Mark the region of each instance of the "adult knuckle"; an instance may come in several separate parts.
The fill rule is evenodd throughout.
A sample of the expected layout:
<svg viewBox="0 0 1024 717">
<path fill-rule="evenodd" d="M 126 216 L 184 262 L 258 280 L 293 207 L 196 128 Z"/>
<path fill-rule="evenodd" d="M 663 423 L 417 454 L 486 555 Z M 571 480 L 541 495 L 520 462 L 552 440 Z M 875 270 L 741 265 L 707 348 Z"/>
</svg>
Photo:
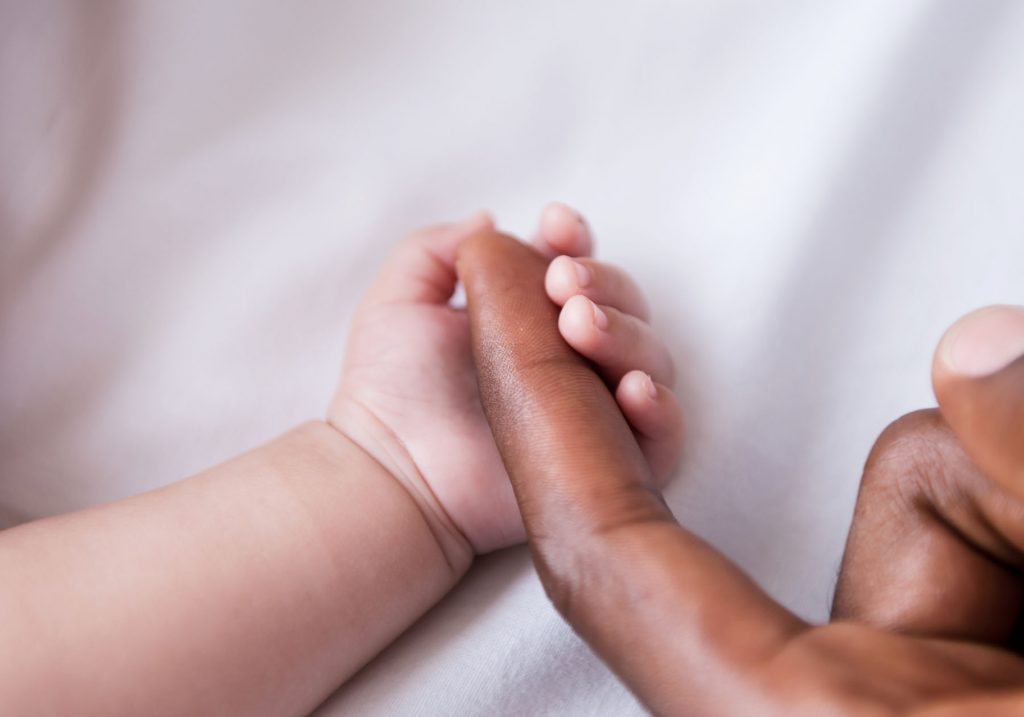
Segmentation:
<svg viewBox="0 0 1024 717">
<path fill-rule="evenodd" d="M 937 409 L 925 409 L 909 413 L 895 420 L 884 429 L 873 445 L 864 470 L 864 484 L 868 489 L 892 493 L 906 501 L 914 501 L 921 495 L 932 491 L 946 478 L 944 448 L 953 437 Z"/>
</svg>

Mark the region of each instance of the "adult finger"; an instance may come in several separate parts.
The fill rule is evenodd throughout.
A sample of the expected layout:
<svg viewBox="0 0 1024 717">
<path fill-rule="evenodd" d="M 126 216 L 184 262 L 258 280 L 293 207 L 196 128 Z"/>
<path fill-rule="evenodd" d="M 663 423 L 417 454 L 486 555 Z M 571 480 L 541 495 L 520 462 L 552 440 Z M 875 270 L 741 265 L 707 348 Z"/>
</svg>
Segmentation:
<svg viewBox="0 0 1024 717">
<path fill-rule="evenodd" d="M 955 323 L 941 340 L 933 365 L 933 383 L 942 413 L 979 468 L 1011 494 L 1024 500 L 1024 307 L 993 306 L 969 314 Z"/>
<path fill-rule="evenodd" d="M 937 410 L 913 412 L 891 424 L 877 440 L 866 465 L 835 596 L 832 617 L 911 634 L 1003 644 L 1012 636 L 1020 611 L 1022 594 L 1017 567 L 1019 553 L 1007 540 L 999 527 L 1011 525 L 1017 517 L 1002 491 L 984 477 L 973 464 Z"/>
<path fill-rule="evenodd" d="M 548 594 L 561 613 L 654 712 L 733 714 L 738 704 L 751 705 L 750 680 L 804 625 L 772 600 L 721 555 L 678 525 L 654 488 L 648 466 L 610 392 L 582 358 L 561 339 L 556 326 L 558 311 L 544 293 L 545 260 L 533 249 L 500 234 L 483 230 L 460 246 L 457 267 L 465 287 L 483 405 L 519 502 L 537 569 Z"/>
<path fill-rule="evenodd" d="M 1024 713 L 1024 691 L 1016 690 L 1011 692 L 1001 691 L 978 696 L 967 696 L 955 699 L 943 700 L 911 710 L 906 717 L 1017 717 Z"/>
</svg>

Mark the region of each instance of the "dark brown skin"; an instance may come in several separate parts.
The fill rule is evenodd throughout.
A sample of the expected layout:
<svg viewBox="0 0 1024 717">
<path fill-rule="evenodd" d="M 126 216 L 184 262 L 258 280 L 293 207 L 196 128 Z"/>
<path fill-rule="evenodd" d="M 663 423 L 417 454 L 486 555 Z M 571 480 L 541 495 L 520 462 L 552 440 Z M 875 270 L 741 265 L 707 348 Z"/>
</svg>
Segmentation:
<svg viewBox="0 0 1024 717">
<path fill-rule="evenodd" d="M 728 560 L 677 523 L 657 491 L 635 440 L 604 383 L 556 332 L 557 311 L 542 291 L 545 262 L 530 248 L 510 237 L 487 231 L 465 242 L 459 253 L 458 270 L 466 290 L 483 404 L 522 511 L 537 569 L 548 595 L 564 617 L 653 713 L 668 715 L 1024 715 L 1024 661 L 1009 648 L 1021 608 L 1021 567 L 1024 532 L 1024 360 L 983 380 L 952 377 L 937 369 L 934 379 L 942 410 L 913 413 L 890 426 L 879 439 L 867 465 L 836 596 L 833 623 L 811 627 L 778 605 Z"/>
</svg>

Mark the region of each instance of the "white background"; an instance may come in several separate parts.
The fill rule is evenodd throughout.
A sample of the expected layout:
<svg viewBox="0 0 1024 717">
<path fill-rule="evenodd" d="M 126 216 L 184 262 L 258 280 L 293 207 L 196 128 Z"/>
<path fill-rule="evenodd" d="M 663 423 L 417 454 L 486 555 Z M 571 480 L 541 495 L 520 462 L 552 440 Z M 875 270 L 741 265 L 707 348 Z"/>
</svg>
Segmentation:
<svg viewBox="0 0 1024 717">
<path fill-rule="evenodd" d="M 807 618 L 825 618 L 864 457 L 878 431 L 903 412 L 933 403 L 927 378 L 931 352 L 944 327 L 969 308 L 993 302 L 1024 303 L 1024 5 L 1013 2 L 390 2 L 0 2 L 0 520 L 8 524 L 122 497 L 177 480 L 322 413 L 335 383 L 349 316 L 391 244 L 417 226 L 491 208 L 505 230 L 529 235 L 546 199 L 566 200 L 589 216 L 603 257 L 624 264 L 646 287 L 678 363 L 690 428 L 686 460 L 667 496 L 678 516 L 745 567 L 775 596 Z M 482 559 L 451 596 L 336 695 L 324 715 L 629 715 L 642 710 L 555 616 L 520 549 Z"/>
</svg>

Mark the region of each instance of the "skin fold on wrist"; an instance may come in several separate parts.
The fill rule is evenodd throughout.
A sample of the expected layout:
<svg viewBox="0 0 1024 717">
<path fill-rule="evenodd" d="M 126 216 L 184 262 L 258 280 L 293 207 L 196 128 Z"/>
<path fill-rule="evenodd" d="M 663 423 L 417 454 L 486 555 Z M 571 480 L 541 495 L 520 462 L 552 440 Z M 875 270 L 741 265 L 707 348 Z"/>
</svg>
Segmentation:
<svg viewBox="0 0 1024 717">
<path fill-rule="evenodd" d="M 448 514 L 425 480 L 399 438 L 368 410 L 353 402 L 345 402 L 326 424 L 345 440 L 349 441 L 372 459 L 406 491 L 420 511 L 428 527 L 435 538 L 452 572 L 452 576 L 456 581 L 467 571 L 475 555 L 472 545 Z"/>
</svg>

